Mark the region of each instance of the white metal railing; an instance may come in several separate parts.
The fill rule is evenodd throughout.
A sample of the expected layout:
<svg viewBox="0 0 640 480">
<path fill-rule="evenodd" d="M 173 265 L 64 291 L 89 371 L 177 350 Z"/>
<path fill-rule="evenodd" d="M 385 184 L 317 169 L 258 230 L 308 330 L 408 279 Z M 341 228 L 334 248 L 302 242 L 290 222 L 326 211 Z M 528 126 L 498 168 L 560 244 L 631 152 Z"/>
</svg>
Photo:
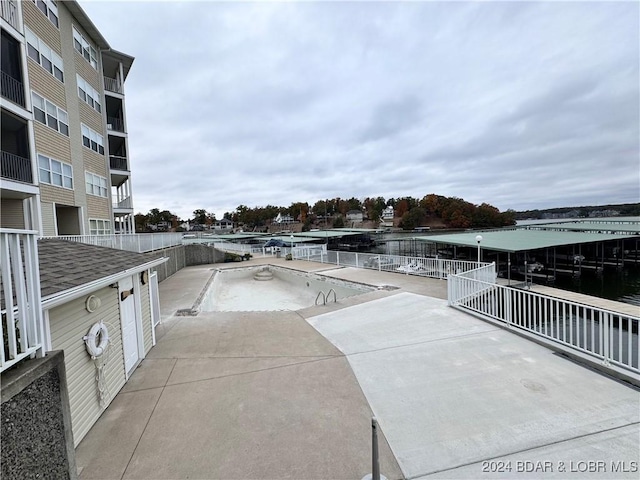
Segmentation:
<svg viewBox="0 0 640 480">
<path fill-rule="evenodd" d="M 338 251 L 328 251 L 324 245 L 306 245 L 293 247 L 293 258 L 337 265 L 371 269 L 381 271 L 393 272 L 432 278 L 446 279 L 450 274 L 459 273 L 475 270 L 478 266 L 478 262 L 425 257 L 418 257 Z M 495 281 L 495 270 L 492 264 L 481 263 L 483 274 L 483 279 L 490 279 L 493 271 L 493 277 Z"/>
<path fill-rule="evenodd" d="M 21 360 L 35 354 L 42 356 L 44 352 L 44 336 L 37 243 L 38 232 L 27 230 L 0 229 L 0 265 L 2 284 L 2 298 L 0 332 L 3 342 L 0 352 L 0 373 Z"/>
<path fill-rule="evenodd" d="M 174 246 L 182 245 L 182 233 L 150 233 L 148 234 L 128 234 L 106 235 L 80 235 L 48 237 L 43 238 L 54 238 L 82 243 L 113 248 L 123 250 L 136 252 L 140 253 L 153 251 Z"/>
<path fill-rule="evenodd" d="M 13 27 L 17 30 L 19 30 L 18 22 L 18 18 L 17 3 L 15 0 L 1 0 L 0 6 L 1 6 L 0 12 L 3 19 Z"/>
<path fill-rule="evenodd" d="M 636 373 L 640 373 L 640 342 L 638 334 L 640 318 L 589 305 L 574 302 L 530 291 L 497 284 L 463 274 L 449 276 L 448 294 L 449 304 L 453 307 L 478 314 L 504 323 L 509 327 L 521 329 L 561 345 L 565 348 L 576 350 L 601 360 L 604 365 L 613 364 Z"/>
</svg>

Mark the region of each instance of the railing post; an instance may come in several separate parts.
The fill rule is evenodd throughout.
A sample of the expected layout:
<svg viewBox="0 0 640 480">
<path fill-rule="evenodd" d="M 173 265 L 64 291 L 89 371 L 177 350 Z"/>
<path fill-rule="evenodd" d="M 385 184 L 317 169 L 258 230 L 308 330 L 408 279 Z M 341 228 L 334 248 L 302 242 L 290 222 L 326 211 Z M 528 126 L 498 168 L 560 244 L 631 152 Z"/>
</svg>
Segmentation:
<svg viewBox="0 0 640 480">
<path fill-rule="evenodd" d="M 604 339 L 603 350 L 604 348 L 603 355 L 604 356 L 603 363 L 605 365 L 610 365 L 610 317 L 609 313 L 604 313 L 603 316 L 604 321 L 603 322 L 604 331 L 603 334 Z M 631 334 L 631 332 L 628 333 Z"/>
</svg>

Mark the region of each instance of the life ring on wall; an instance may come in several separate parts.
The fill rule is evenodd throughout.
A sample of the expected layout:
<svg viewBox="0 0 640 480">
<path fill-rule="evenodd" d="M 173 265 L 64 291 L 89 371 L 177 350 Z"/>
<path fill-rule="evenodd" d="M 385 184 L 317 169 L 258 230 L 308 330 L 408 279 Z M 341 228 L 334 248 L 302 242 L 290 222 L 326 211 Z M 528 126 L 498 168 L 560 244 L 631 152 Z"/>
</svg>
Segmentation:
<svg viewBox="0 0 640 480">
<path fill-rule="evenodd" d="M 87 351 L 94 359 L 103 355 L 107 348 L 109 343 L 109 336 L 107 327 L 104 323 L 100 322 L 94 324 L 87 335 L 83 339 L 85 343 Z"/>
</svg>

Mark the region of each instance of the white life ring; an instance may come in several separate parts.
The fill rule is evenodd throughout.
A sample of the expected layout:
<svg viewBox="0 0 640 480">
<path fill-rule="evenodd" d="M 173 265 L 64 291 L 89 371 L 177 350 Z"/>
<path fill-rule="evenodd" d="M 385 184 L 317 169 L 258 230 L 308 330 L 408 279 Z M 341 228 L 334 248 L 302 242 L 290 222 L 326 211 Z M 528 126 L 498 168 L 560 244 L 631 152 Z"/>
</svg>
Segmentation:
<svg viewBox="0 0 640 480">
<path fill-rule="evenodd" d="M 109 337 L 107 327 L 104 323 L 100 322 L 94 324 L 91 328 L 87 336 L 83 337 L 87 351 L 91 356 L 93 358 L 97 358 L 103 355 L 107 348 L 109 343 Z M 101 341 L 97 342 L 98 336 Z"/>
</svg>

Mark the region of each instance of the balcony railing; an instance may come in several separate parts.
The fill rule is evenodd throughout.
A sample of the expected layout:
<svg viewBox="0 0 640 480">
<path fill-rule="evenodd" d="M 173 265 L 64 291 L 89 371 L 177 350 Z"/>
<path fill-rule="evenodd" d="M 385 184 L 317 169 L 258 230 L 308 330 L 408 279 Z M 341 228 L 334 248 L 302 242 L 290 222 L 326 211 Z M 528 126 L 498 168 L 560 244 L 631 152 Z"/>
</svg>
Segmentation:
<svg viewBox="0 0 640 480">
<path fill-rule="evenodd" d="M 98 246 L 102 246 L 141 253 L 182 245 L 182 233 L 150 233 L 148 234 L 127 234 L 105 235 L 87 235 L 48 237 L 43 238 L 55 238 Z"/>
<path fill-rule="evenodd" d="M 125 132 L 124 127 L 124 123 L 122 119 L 116 117 L 112 117 L 108 116 L 107 119 L 107 126 L 108 130 L 123 132 L 124 133 Z"/>
<path fill-rule="evenodd" d="M 113 208 L 116 209 L 133 209 L 132 197 L 128 197 L 118 202 L 114 203 L 113 204 Z"/>
<path fill-rule="evenodd" d="M 8 152 L 2 151 L 1 154 L 1 163 L 0 174 L 3 178 L 31 184 L 33 183 L 33 177 L 31 165 L 31 161 L 30 160 Z"/>
<path fill-rule="evenodd" d="M 104 76 L 104 82 L 105 90 L 121 94 L 123 94 L 122 84 L 116 79 L 110 77 Z"/>
<path fill-rule="evenodd" d="M 126 157 L 118 156 L 114 155 L 110 155 L 110 169 L 114 170 L 129 171 L 128 165 L 128 161 Z"/>
<path fill-rule="evenodd" d="M 26 103 L 25 102 L 24 87 L 22 82 L 12 77 L 5 72 L 1 72 L 1 80 L 0 85 L 1 95 L 11 101 L 25 108 Z"/>
<path fill-rule="evenodd" d="M 17 2 L 14 0 L 1 0 L 1 14 L 2 18 L 6 21 L 13 27 L 18 31 L 18 19 Z"/>
<path fill-rule="evenodd" d="M 0 372 L 35 353 L 42 356 L 44 349 L 44 336 L 37 243 L 38 231 L 0 229 L 0 263 L 2 283 L 0 293 L 2 294 L 0 306 L 1 310 L 0 335 L 3 339 L 3 344 L 0 350 Z"/>
</svg>

